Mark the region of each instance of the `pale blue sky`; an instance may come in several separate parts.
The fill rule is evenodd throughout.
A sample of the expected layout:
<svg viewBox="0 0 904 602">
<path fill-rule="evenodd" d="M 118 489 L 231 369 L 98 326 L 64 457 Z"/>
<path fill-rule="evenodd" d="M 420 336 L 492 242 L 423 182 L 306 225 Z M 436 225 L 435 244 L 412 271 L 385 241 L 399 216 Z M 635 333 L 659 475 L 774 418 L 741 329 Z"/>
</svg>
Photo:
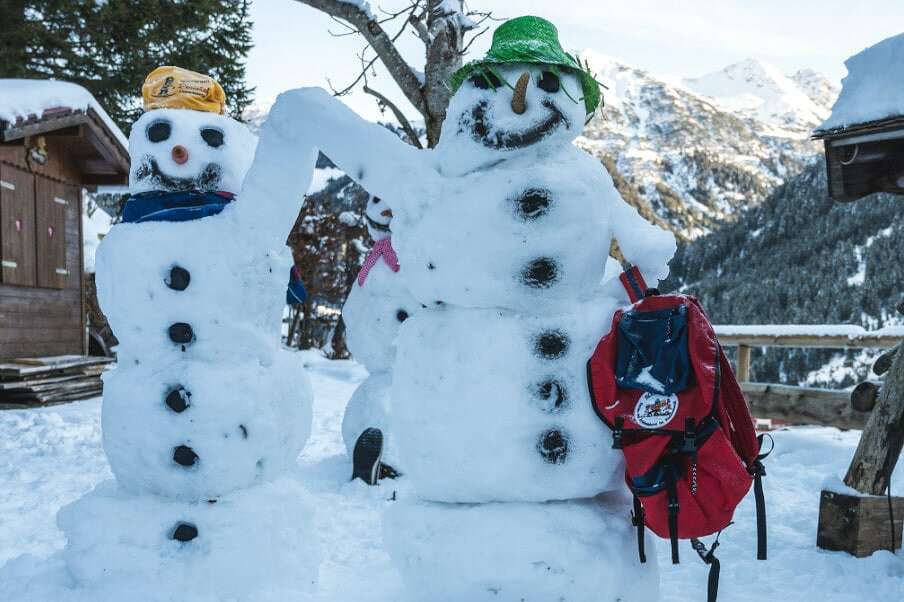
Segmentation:
<svg viewBox="0 0 904 602">
<path fill-rule="evenodd" d="M 472 9 L 491 10 L 500 18 L 532 13 L 550 19 L 558 26 L 563 44 L 568 50 L 592 49 L 653 72 L 685 77 L 701 75 L 749 57 L 761 59 L 789 73 L 809 66 L 837 81 L 844 75 L 844 58 L 884 38 L 904 31 L 904 0 L 698 0 L 678 2 L 673 0 L 470 0 Z M 342 88 L 357 75 L 358 62 L 354 54 L 364 45 L 358 37 L 331 37 L 327 30 L 341 32 L 343 28 L 319 12 L 293 0 L 254 0 L 252 10 L 254 47 L 248 59 L 248 79 L 257 89 L 257 101 L 267 104 L 282 90 L 304 85 L 326 86 L 327 77 Z M 343 99 L 367 118 L 375 119 L 379 116 L 373 99 L 359 92 Z M 408 33 L 401 48 L 412 65 L 423 67 L 423 47 Z M 390 79 L 381 72 L 370 84 L 395 100 L 401 98 Z M 471 48 L 471 57 L 481 56 L 489 45 L 489 32 Z M 406 0 L 371 0 L 371 4 L 390 9 L 407 5 Z"/>
</svg>

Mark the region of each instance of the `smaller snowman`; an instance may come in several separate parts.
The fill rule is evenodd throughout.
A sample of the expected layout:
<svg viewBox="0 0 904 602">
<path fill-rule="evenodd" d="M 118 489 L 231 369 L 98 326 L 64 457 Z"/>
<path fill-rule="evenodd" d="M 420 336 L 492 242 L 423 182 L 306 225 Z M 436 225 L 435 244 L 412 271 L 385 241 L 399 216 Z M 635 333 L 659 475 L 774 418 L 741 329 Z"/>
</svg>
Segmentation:
<svg viewBox="0 0 904 602">
<path fill-rule="evenodd" d="M 390 402 L 389 395 L 392 382 L 392 367 L 395 357 L 395 341 L 400 325 L 421 306 L 404 286 L 399 275 L 400 267 L 391 242 L 390 224 L 393 214 L 387 203 L 379 197 L 371 196 L 368 200 L 365 213 L 368 231 L 374 243 L 354 283 L 341 313 L 347 329 L 347 344 L 355 359 L 367 368 L 369 375 L 355 391 L 346 408 L 342 426 L 342 436 L 349 454 L 353 460 L 353 479 L 358 478 L 374 486 L 380 478 L 393 478 L 398 476 L 395 452 L 390 429 Z"/>
</svg>

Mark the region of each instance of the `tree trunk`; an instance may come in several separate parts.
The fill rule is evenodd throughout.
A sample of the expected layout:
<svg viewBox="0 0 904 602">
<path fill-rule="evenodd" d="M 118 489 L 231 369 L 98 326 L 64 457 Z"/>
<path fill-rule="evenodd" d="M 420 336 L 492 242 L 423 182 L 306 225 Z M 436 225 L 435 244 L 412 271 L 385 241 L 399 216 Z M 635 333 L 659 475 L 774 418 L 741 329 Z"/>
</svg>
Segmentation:
<svg viewBox="0 0 904 602">
<path fill-rule="evenodd" d="M 882 495 L 888 486 L 890 477 L 904 446 L 904 354 L 898 352 L 881 388 L 879 399 L 868 421 L 849 469 L 844 480 L 847 485 L 865 494 Z"/>
<path fill-rule="evenodd" d="M 446 112 L 452 93 L 448 86 L 448 82 L 451 76 L 462 64 L 463 42 L 463 32 L 458 15 L 443 15 L 440 8 L 442 4 L 441 0 L 430 0 L 428 4 L 429 10 L 427 25 L 431 37 L 426 49 L 425 80 L 424 94 L 426 107 L 424 115 L 428 145 L 431 148 L 435 147 L 439 139 Z"/>
</svg>

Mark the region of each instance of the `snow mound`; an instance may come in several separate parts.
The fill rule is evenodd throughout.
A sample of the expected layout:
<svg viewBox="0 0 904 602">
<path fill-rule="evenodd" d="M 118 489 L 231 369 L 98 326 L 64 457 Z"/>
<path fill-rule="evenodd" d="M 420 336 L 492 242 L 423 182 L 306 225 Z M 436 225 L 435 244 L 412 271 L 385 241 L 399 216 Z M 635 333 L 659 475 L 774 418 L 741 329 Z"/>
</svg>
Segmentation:
<svg viewBox="0 0 904 602">
<path fill-rule="evenodd" d="M 411 600 L 438 602 L 492 602 L 509 601 L 546 602 L 566 599 L 570 602 L 647 602 L 659 599 L 659 577 L 655 554 L 651 552 L 647 564 L 640 564 L 637 555 L 634 529 L 626 519 L 628 508 L 625 502 L 595 499 L 541 504 L 517 503 L 466 505 L 400 501 L 389 508 L 384 519 L 384 539 L 392 557 L 400 559 L 409 591 L 417 593 Z M 647 545 L 653 545 L 648 535 Z"/>
<path fill-rule="evenodd" d="M 176 502 L 150 496 L 134 496 L 122 490 L 112 480 L 102 483 L 92 492 L 60 510 L 57 523 L 69 540 L 62 554 L 73 577 L 96 600 L 129 599 L 125 592 L 140 592 L 138 599 L 155 601 L 186 600 L 210 602 L 228 600 L 293 600 L 315 588 L 320 554 L 313 535 L 314 511 L 307 492 L 296 481 L 284 479 L 219 498 L 213 503 L 204 500 L 192 503 Z M 190 525 L 196 529 L 196 538 L 184 542 L 173 538 L 178 527 Z"/>
<path fill-rule="evenodd" d="M 904 34 L 899 34 L 882 41 L 845 60 L 848 74 L 842 81 L 842 91 L 832 110 L 831 116 L 818 127 L 817 132 L 822 132 L 904 115 L 904 79 L 899 76 L 904 67 Z"/>
<path fill-rule="evenodd" d="M 97 113 L 124 148 L 128 147 L 127 138 L 89 91 L 74 83 L 50 80 L 10 79 L 0 79 L 0 121 L 15 123 L 19 118 L 26 119 L 33 115 L 40 118 L 45 110 L 64 107 L 79 110 L 93 109 Z"/>
</svg>

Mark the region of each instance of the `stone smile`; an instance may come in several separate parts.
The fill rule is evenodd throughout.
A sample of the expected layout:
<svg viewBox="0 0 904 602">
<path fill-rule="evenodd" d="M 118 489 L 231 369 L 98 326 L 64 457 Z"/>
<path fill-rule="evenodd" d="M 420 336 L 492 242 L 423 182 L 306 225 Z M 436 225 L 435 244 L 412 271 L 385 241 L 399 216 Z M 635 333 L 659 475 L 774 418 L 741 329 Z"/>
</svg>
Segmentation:
<svg viewBox="0 0 904 602">
<path fill-rule="evenodd" d="M 549 110 L 549 115 L 545 120 L 525 130 L 517 131 L 491 131 L 486 119 L 487 103 L 482 102 L 475 106 L 471 112 L 471 129 L 473 138 L 487 147 L 500 150 L 523 148 L 531 145 L 543 139 L 561 124 L 565 124 L 566 129 L 570 125 L 567 119 L 554 103 L 548 100 L 544 100 L 541 105 Z"/>
<path fill-rule="evenodd" d="M 136 174 L 137 180 L 151 180 L 156 187 L 162 190 L 174 191 L 193 190 L 214 191 L 218 190 L 222 174 L 222 168 L 217 164 L 211 163 L 207 165 L 201 173 L 194 177 L 181 178 L 165 174 L 152 156 L 146 154 Z"/>
</svg>

